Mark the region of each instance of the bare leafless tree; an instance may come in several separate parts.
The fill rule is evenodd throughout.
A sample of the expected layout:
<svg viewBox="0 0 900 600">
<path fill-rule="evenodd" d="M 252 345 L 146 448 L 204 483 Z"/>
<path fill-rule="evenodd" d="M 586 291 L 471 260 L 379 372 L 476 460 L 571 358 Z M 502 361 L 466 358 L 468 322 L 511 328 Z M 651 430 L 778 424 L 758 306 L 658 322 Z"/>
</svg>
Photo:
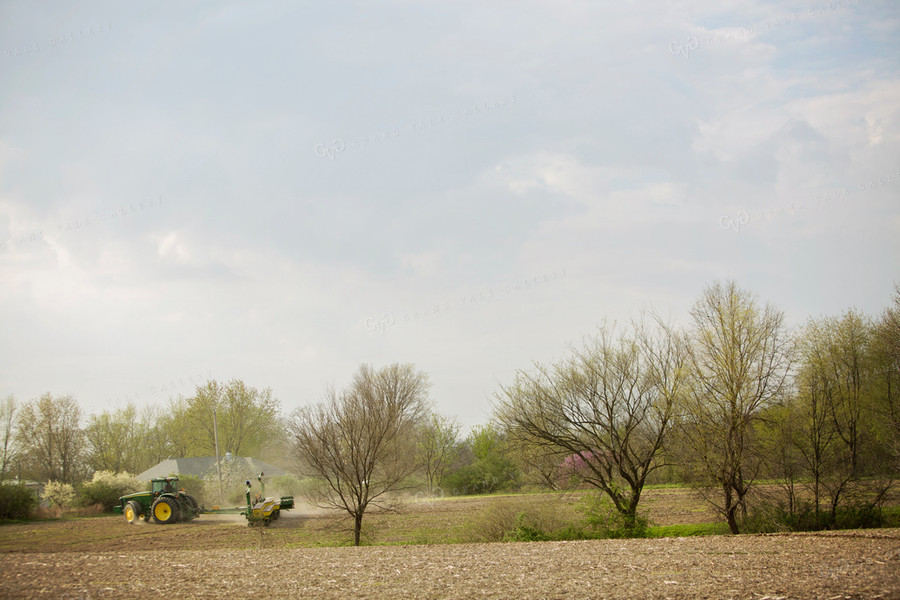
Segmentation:
<svg viewBox="0 0 900 600">
<path fill-rule="evenodd" d="M 559 490 L 567 481 L 566 472 L 559 456 L 547 452 L 545 448 L 527 439 L 512 435 L 506 434 L 508 453 L 522 474 L 524 483 L 538 486 L 552 490 Z"/>
<path fill-rule="evenodd" d="M 295 458 L 300 471 L 321 481 L 323 485 L 310 491 L 310 500 L 318 506 L 346 511 L 354 521 L 354 543 L 359 546 L 364 513 L 372 506 L 385 508 L 390 506 L 389 494 L 402 489 L 407 479 L 419 467 L 415 445 L 415 434 L 428 412 L 427 399 L 428 384 L 426 375 L 415 370 L 413 366 L 396 364 L 377 370 L 365 365 L 360 368 L 347 391 L 330 391 L 323 403 L 301 409 L 294 413 L 290 424 Z"/>
<path fill-rule="evenodd" d="M 676 399 L 686 379 L 684 370 L 685 348 L 680 336 L 657 319 L 653 328 L 642 322 L 634 325 L 629 333 L 617 336 L 613 327 L 603 325 L 598 334 L 568 359 L 549 366 L 536 365 L 534 372 L 519 372 L 513 385 L 503 387 L 496 397 L 495 415 L 511 436 L 538 446 L 561 459 L 568 454 L 579 457 L 581 479 L 607 495 L 624 518 L 627 528 L 635 525 L 637 508 L 647 476 L 661 464 L 657 460 L 673 417 Z"/>
<path fill-rule="evenodd" d="M 417 436 L 418 442 L 418 449 L 423 472 L 425 476 L 428 493 L 432 494 L 435 488 L 440 482 L 449 466 L 454 462 L 459 450 L 459 439 L 460 425 L 453 419 L 433 413 L 420 428 Z"/>
<path fill-rule="evenodd" d="M 738 512 L 746 510 L 745 500 L 765 458 L 753 450 L 753 425 L 761 410 L 781 397 L 785 390 L 792 359 L 791 339 L 783 323 L 783 313 L 768 305 L 762 308 L 750 293 L 741 289 L 733 282 L 709 285 L 692 308 L 693 327 L 690 336 L 691 384 L 680 414 L 682 441 L 689 451 L 685 453 L 686 462 L 701 490 L 718 488 L 722 495 L 706 494 L 707 500 L 722 513 L 733 533 L 739 533 Z"/>
</svg>

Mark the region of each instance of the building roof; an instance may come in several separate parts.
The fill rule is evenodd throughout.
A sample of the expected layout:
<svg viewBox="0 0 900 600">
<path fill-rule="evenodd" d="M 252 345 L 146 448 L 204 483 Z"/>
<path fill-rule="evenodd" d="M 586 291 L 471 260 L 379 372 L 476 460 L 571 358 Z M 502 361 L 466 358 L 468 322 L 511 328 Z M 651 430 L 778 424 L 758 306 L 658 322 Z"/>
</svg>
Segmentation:
<svg viewBox="0 0 900 600">
<path fill-rule="evenodd" d="M 156 465 L 137 475 L 139 480 L 147 480 L 158 477 L 163 477 L 174 474 L 198 477 L 202 478 L 216 469 L 216 457 L 189 457 L 187 458 L 172 458 L 164 460 Z M 289 473 L 275 466 L 251 457 L 236 457 L 227 455 L 221 458 L 222 465 L 232 462 L 244 462 L 251 473 L 258 473 L 263 472 L 268 476 L 288 475 Z"/>
</svg>

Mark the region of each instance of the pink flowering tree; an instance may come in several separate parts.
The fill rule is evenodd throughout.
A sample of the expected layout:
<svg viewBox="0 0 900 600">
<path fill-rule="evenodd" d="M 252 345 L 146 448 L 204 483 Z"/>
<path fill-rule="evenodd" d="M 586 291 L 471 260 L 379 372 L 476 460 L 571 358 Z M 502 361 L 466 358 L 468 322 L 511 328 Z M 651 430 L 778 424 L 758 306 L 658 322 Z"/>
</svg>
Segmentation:
<svg viewBox="0 0 900 600">
<path fill-rule="evenodd" d="M 560 482 L 562 486 L 574 480 L 580 482 L 591 475 L 591 468 L 590 463 L 606 462 L 606 457 L 604 453 L 592 451 L 585 451 L 567 455 L 559 466 L 559 470 Z"/>
</svg>

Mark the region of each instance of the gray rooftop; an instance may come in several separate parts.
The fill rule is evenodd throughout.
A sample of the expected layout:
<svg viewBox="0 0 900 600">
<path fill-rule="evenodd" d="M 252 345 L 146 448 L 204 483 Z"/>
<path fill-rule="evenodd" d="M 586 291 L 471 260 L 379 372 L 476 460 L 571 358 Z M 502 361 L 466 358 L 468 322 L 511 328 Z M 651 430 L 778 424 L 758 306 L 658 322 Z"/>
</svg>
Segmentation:
<svg viewBox="0 0 900 600">
<path fill-rule="evenodd" d="M 216 468 L 216 457 L 189 457 L 187 458 L 172 458 L 164 460 L 156 465 L 137 475 L 138 479 L 147 480 L 157 477 L 164 477 L 172 474 L 202 477 Z M 232 461 L 236 462 L 241 461 L 246 463 L 250 472 L 255 473 L 263 472 L 268 476 L 288 475 L 289 473 L 275 466 L 251 457 L 239 457 L 229 456 L 221 458 L 222 465 Z"/>
</svg>

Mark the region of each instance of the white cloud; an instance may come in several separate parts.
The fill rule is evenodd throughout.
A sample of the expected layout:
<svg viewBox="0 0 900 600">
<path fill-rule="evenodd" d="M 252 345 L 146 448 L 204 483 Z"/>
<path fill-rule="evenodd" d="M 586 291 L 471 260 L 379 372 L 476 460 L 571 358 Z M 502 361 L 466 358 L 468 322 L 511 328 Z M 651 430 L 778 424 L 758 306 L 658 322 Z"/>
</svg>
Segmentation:
<svg viewBox="0 0 900 600">
<path fill-rule="evenodd" d="M 0 346 L 0 386 L 24 399 L 48 390 L 73 393 L 92 412 L 131 392 L 202 371 L 272 389 L 288 408 L 317 399 L 324 384 L 346 382 L 360 362 L 412 361 L 429 370 L 441 411 L 480 421 L 496 381 L 537 358 L 554 358 L 604 317 L 626 319 L 645 305 L 683 311 L 711 278 L 730 278 L 800 313 L 819 314 L 853 305 L 876 311 L 887 299 L 898 249 L 897 167 L 900 100 L 896 10 L 885 4 L 860 4 L 774 25 L 769 21 L 828 3 L 665 2 L 591 3 L 530 2 L 444 2 L 303 6 L 277 2 L 261 11 L 230 6 L 173 11 L 86 3 L 52 18 L 24 3 L 7 6 L 0 37 L 25 44 L 90 23 L 112 21 L 113 29 L 66 46 L 0 60 L 0 315 L 17 344 Z M 481 299 L 489 290 L 565 269 L 566 277 L 516 293 Z M 455 120 L 454 111 L 513 96 L 516 103 Z M 315 145 L 340 137 L 348 148 L 334 158 L 315 156 Z M 720 219 L 743 209 L 754 218 L 738 231 L 721 228 Z M 811 194 L 848 188 L 847 202 L 809 203 Z M 670 49 L 694 35 L 699 45 L 686 56 Z M 396 128 L 398 135 L 363 146 L 354 142 Z M 445 305 L 451 308 L 413 321 L 402 316 Z M 852 285 L 832 286 L 834 272 L 852 273 Z M 365 327 L 388 313 L 396 322 L 379 330 Z M 800 210 L 774 212 L 800 198 L 808 203 Z M 443 117 L 444 125 L 412 128 L 410 124 Z M 143 395 L 144 402 L 165 402 L 165 395 Z"/>
<path fill-rule="evenodd" d="M 168 259 L 172 259 L 178 262 L 189 262 L 191 257 L 186 243 L 178 232 L 172 231 L 163 236 L 159 237 L 157 241 L 157 253 L 160 258 Z"/>
<path fill-rule="evenodd" d="M 434 252 L 426 252 L 422 253 L 409 253 L 401 254 L 400 258 L 402 267 L 411 271 L 414 275 L 427 277 L 432 276 L 439 272 L 441 266 L 442 260 L 440 253 Z"/>
</svg>

